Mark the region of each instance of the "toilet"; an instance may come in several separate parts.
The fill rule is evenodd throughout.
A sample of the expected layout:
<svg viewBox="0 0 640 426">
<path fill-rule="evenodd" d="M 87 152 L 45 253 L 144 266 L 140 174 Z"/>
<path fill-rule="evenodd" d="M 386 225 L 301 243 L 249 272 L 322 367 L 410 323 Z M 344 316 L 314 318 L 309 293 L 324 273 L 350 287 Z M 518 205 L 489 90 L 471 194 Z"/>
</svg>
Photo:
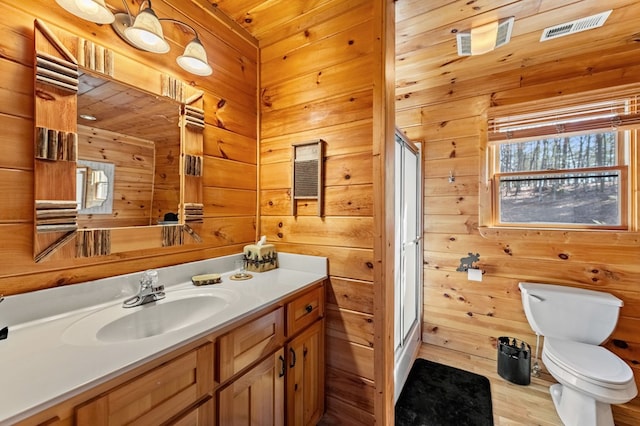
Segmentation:
<svg viewBox="0 0 640 426">
<path fill-rule="evenodd" d="M 623 404 L 634 398 L 637 392 L 632 370 L 622 359 L 600 345 L 610 336 L 616 325 L 623 301 L 608 293 L 555 285 L 523 282 L 519 284 L 525 315 L 532 329 L 544 338 L 542 361 L 551 375 L 560 383 L 550 386 L 550 392 L 558 414 L 565 426 L 614 426 L 611 404 Z"/>
</svg>

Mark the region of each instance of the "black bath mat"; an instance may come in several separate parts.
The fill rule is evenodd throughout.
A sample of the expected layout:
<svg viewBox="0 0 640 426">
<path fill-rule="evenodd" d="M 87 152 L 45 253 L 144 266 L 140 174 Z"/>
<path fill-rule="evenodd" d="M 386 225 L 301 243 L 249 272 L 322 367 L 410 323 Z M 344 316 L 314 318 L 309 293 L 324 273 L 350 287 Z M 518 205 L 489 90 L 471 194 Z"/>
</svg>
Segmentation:
<svg viewBox="0 0 640 426">
<path fill-rule="evenodd" d="M 416 359 L 395 407 L 395 425 L 400 426 L 493 426 L 492 406 L 489 380 L 483 376 L 423 359 Z"/>
</svg>

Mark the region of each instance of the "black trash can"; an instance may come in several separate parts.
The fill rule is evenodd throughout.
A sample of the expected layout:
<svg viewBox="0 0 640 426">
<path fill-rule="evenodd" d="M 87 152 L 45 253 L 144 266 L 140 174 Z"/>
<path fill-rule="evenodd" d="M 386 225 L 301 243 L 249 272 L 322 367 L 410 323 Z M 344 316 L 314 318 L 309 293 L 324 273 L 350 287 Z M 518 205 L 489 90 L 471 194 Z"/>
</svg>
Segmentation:
<svg viewBox="0 0 640 426">
<path fill-rule="evenodd" d="M 518 342 L 516 338 L 503 337 L 499 337 L 497 348 L 497 364 L 498 374 L 503 378 L 515 384 L 522 385 L 529 385 L 531 372 L 531 350 L 530 345 L 522 341 Z"/>
</svg>

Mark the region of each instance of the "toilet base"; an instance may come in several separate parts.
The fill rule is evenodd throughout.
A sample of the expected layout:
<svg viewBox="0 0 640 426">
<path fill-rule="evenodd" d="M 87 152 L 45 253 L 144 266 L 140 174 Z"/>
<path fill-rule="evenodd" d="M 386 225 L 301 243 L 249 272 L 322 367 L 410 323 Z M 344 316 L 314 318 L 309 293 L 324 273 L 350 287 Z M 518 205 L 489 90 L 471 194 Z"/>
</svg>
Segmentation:
<svg viewBox="0 0 640 426">
<path fill-rule="evenodd" d="M 550 386 L 550 391 L 557 413 L 565 426 L 614 426 L 613 416 L 610 404 L 603 403 L 585 394 L 558 383 Z"/>
</svg>

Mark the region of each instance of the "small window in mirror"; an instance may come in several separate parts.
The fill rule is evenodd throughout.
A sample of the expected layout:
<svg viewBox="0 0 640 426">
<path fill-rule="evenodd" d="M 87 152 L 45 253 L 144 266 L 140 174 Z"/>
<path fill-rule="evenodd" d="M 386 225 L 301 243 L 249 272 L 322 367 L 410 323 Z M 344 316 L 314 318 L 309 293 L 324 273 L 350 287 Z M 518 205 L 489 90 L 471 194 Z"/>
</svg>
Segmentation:
<svg viewBox="0 0 640 426">
<path fill-rule="evenodd" d="M 108 214 L 112 213 L 113 207 L 113 186 L 115 171 L 115 164 L 82 160 L 78 160 L 76 170 L 76 197 L 79 214 Z"/>
</svg>

